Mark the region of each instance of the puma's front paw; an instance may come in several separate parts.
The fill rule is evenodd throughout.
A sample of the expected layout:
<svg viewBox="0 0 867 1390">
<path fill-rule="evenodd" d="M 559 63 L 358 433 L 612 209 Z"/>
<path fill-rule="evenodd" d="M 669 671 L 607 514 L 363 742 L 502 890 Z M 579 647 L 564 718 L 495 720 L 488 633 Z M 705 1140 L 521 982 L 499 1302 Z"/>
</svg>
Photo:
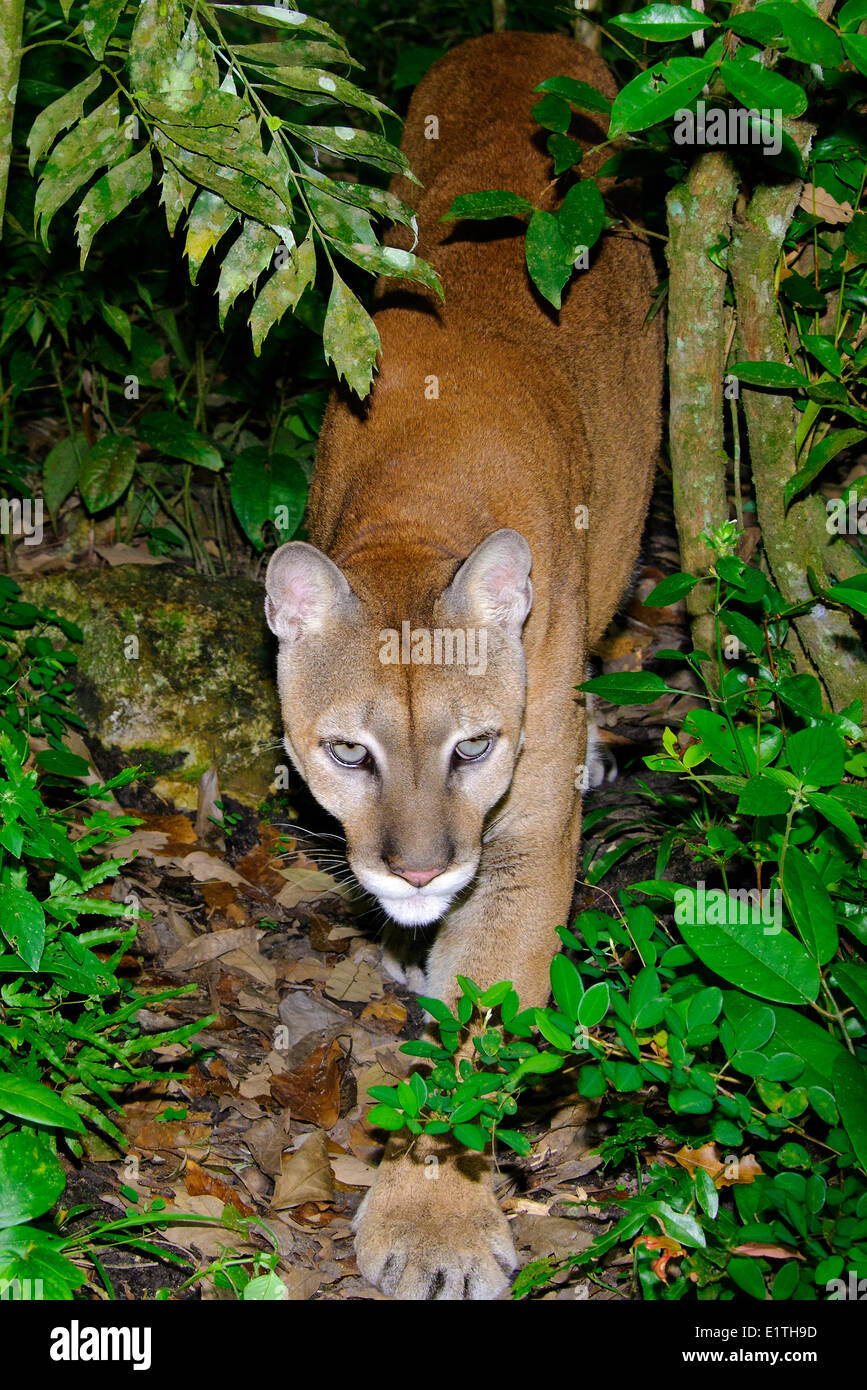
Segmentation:
<svg viewBox="0 0 867 1390">
<path fill-rule="evenodd" d="M 509 1275 L 517 1262 L 508 1224 L 493 1195 L 488 1162 L 477 1155 L 439 1160 L 434 1152 L 385 1160 L 355 1219 L 357 1265 L 364 1278 L 392 1297 L 408 1300 L 495 1299 L 509 1286 Z"/>
</svg>

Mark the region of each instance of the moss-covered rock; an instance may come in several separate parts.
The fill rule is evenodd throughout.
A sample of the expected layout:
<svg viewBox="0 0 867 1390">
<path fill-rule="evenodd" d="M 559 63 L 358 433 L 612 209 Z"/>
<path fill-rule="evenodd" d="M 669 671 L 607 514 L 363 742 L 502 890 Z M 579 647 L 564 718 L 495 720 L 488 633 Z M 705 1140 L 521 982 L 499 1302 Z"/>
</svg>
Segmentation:
<svg viewBox="0 0 867 1390">
<path fill-rule="evenodd" d="M 287 762 L 279 744 L 281 729 L 275 682 L 275 646 L 264 619 L 262 587 L 246 579 L 214 579 L 147 566 L 130 565 L 104 570 L 41 576 L 22 582 L 22 598 L 50 607 L 81 626 L 84 636 L 74 674 L 79 711 L 91 737 L 128 763 L 148 763 L 156 770 L 153 791 L 187 809 L 196 805 L 198 779 L 213 763 L 218 771 L 220 791 L 250 805 L 260 801 L 274 780 L 276 765 Z"/>
</svg>

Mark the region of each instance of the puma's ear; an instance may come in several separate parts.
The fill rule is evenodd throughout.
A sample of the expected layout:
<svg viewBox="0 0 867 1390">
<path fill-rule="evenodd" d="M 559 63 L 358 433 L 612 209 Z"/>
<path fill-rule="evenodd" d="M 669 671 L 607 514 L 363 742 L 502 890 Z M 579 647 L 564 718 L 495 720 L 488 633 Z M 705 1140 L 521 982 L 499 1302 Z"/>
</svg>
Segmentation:
<svg viewBox="0 0 867 1390">
<path fill-rule="evenodd" d="M 529 576 L 532 560 L 530 547 L 522 535 L 513 529 L 505 528 L 493 533 L 480 543 L 464 562 L 443 595 L 441 602 L 451 613 L 470 614 L 481 624 L 493 623 L 519 635 L 532 605 L 532 586 Z"/>
<path fill-rule="evenodd" d="M 290 542 L 279 548 L 270 558 L 265 579 L 266 589 L 265 612 L 269 627 L 282 642 L 293 643 L 312 633 L 319 632 L 329 622 L 339 617 L 346 617 L 359 602 L 339 568 L 327 557 L 313 546 L 303 542 Z"/>
</svg>

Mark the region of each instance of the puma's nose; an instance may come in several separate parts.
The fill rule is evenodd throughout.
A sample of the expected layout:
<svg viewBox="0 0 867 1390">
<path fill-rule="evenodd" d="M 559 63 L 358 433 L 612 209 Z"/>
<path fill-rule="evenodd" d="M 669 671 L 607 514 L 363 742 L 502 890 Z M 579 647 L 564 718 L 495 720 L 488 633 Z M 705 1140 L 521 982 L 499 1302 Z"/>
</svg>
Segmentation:
<svg viewBox="0 0 867 1390">
<path fill-rule="evenodd" d="M 438 876 L 444 870 L 440 868 L 424 869 L 411 869 L 400 866 L 391 865 L 391 871 L 417 888 L 421 888 Z"/>
</svg>

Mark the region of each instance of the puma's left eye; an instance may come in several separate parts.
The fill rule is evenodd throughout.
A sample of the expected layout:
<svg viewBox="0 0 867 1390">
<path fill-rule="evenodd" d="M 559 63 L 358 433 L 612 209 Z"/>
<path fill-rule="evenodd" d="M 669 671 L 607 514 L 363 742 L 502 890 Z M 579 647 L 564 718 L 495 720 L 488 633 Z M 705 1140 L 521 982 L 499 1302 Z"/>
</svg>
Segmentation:
<svg viewBox="0 0 867 1390">
<path fill-rule="evenodd" d="M 455 754 L 461 761 L 476 762 L 485 757 L 492 747 L 494 740 L 489 736 L 481 736 L 476 738 L 460 740 L 455 747 Z"/>
<path fill-rule="evenodd" d="M 356 768 L 362 766 L 369 757 L 368 749 L 360 743 L 340 742 L 326 744 L 328 751 L 333 759 L 342 766 Z"/>
</svg>

